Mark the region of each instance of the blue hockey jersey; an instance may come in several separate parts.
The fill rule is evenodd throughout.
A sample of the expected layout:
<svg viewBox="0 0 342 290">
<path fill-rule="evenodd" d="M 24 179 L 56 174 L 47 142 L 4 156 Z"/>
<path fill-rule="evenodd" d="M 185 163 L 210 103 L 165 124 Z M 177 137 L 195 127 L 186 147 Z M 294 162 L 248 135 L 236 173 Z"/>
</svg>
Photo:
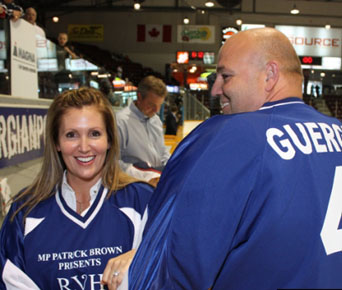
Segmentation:
<svg viewBox="0 0 342 290">
<path fill-rule="evenodd" d="M 319 288 L 342 288 L 342 231 L 340 227 L 342 208 L 342 123 L 336 119 L 321 114 L 296 97 L 265 104 L 259 111 L 214 117 L 203 123 L 181 142 L 166 167 L 150 204 L 150 218 L 145 228 L 145 235 L 131 266 L 129 274 L 129 289 L 188 289 L 261 290 Z"/>
<path fill-rule="evenodd" d="M 104 269 L 108 260 L 138 246 L 142 236 L 143 229 L 147 219 L 147 204 L 154 190 L 149 185 L 141 183 L 133 183 L 106 198 L 108 190 L 102 186 L 95 199 L 85 216 L 79 215 L 68 207 L 60 191 L 50 198 L 37 205 L 29 214 L 23 223 L 23 210 L 17 214 L 13 222 L 8 221 L 12 214 L 18 206 L 18 202 L 13 204 L 3 224 L 0 235 L 0 260 L 1 266 L 0 289 L 66 289 L 101 289 L 100 283 Z"/>
</svg>

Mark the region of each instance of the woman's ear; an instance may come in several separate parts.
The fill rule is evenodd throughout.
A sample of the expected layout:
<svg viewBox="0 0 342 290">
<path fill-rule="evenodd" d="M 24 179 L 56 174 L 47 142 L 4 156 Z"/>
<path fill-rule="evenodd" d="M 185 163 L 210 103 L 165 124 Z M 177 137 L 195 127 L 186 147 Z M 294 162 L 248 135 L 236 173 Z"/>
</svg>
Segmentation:
<svg viewBox="0 0 342 290">
<path fill-rule="evenodd" d="M 273 61 L 270 61 L 266 66 L 266 73 L 265 86 L 265 90 L 269 92 L 270 91 L 273 89 L 277 82 L 279 78 L 279 67 L 277 63 Z"/>
<path fill-rule="evenodd" d="M 60 152 L 61 150 L 59 144 L 57 144 L 56 147 L 57 151 Z"/>
</svg>

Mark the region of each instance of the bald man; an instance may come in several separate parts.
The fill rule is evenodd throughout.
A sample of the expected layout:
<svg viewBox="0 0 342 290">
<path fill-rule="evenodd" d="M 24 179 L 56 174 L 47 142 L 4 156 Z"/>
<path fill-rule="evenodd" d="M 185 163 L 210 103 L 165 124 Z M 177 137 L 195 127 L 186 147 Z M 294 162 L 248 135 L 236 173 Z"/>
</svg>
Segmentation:
<svg viewBox="0 0 342 290">
<path fill-rule="evenodd" d="M 32 7 L 27 7 L 29 8 L 26 8 L 25 12 L 24 19 L 33 25 L 36 25 L 37 14 L 36 10 Z"/>
<path fill-rule="evenodd" d="M 296 54 L 286 36 L 270 28 L 262 30 L 249 31 L 245 33 L 240 33 L 229 40 L 221 49 L 219 55 L 217 69 L 217 77 L 212 89 L 212 95 L 220 97 L 221 106 L 224 114 L 247 112 L 258 110 L 263 104 L 267 102 L 280 100 L 290 96 L 302 98 L 302 72 L 299 60 Z M 251 48 L 249 44 L 256 42 L 259 46 L 255 48 Z"/>
<path fill-rule="evenodd" d="M 225 114 L 210 118 L 189 134 L 177 148 L 166 166 L 149 206 L 149 220 L 146 226 L 143 240 L 134 259 L 129 272 L 129 289 L 208 289 L 243 290 L 308 289 L 342 288 L 342 233 L 340 229 L 342 206 L 342 125 L 339 120 L 321 114 L 302 102 L 302 75 L 300 62 L 291 44 L 285 35 L 272 28 L 242 31 L 226 41 L 219 53 L 217 68 L 217 77 L 211 92 L 220 98 Z"/>
<path fill-rule="evenodd" d="M 37 11 L 32 7 L 27 7 L 25 11 L 24 19 L 35 27 L 36 32 L 36 36 L 37 40 L 36 40 L 38 49 L 40 47 L 46 48 L 46 35 L 44 30 L 39 26 L 38 26 L 36 22 L 37 18 Z"/>
</svg>

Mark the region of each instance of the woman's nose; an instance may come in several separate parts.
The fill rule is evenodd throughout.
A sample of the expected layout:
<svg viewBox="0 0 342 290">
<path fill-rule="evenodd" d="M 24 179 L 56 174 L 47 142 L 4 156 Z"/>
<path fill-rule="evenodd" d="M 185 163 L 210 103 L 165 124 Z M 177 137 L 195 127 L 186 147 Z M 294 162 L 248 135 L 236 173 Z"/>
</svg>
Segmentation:
<svg viewBox="0 0 342 290">
<path fill-rule="evenodd" d="M 89 140 L 86 136 L 82 136 L 80 139 L 80 141 L 79 148 L 81 152 L 87 152 L 89 149 Z"/>
</svg>

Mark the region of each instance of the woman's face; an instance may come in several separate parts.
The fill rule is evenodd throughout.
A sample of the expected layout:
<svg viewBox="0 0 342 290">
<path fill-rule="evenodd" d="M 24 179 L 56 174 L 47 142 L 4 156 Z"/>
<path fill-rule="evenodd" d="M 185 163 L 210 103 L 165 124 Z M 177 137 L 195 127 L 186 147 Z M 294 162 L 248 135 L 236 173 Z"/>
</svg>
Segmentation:
<svg viewBox="0 0 342 290">
<path fill-rule="evenodd" d="M 77 184 L 84 182 L 92 186 L 100 178 L 103 168 L 107 151 L 109 148 L 108 138 L 105 123 L 102 115 L 95 106 L 85 106 L 81 109 L 73 108 L 68 109 L 62 117 L 61 116 L 58 138 L 57 150 L 60 151 L 67 169 L 67 178 L 70 185 Z"/>
</svg>

